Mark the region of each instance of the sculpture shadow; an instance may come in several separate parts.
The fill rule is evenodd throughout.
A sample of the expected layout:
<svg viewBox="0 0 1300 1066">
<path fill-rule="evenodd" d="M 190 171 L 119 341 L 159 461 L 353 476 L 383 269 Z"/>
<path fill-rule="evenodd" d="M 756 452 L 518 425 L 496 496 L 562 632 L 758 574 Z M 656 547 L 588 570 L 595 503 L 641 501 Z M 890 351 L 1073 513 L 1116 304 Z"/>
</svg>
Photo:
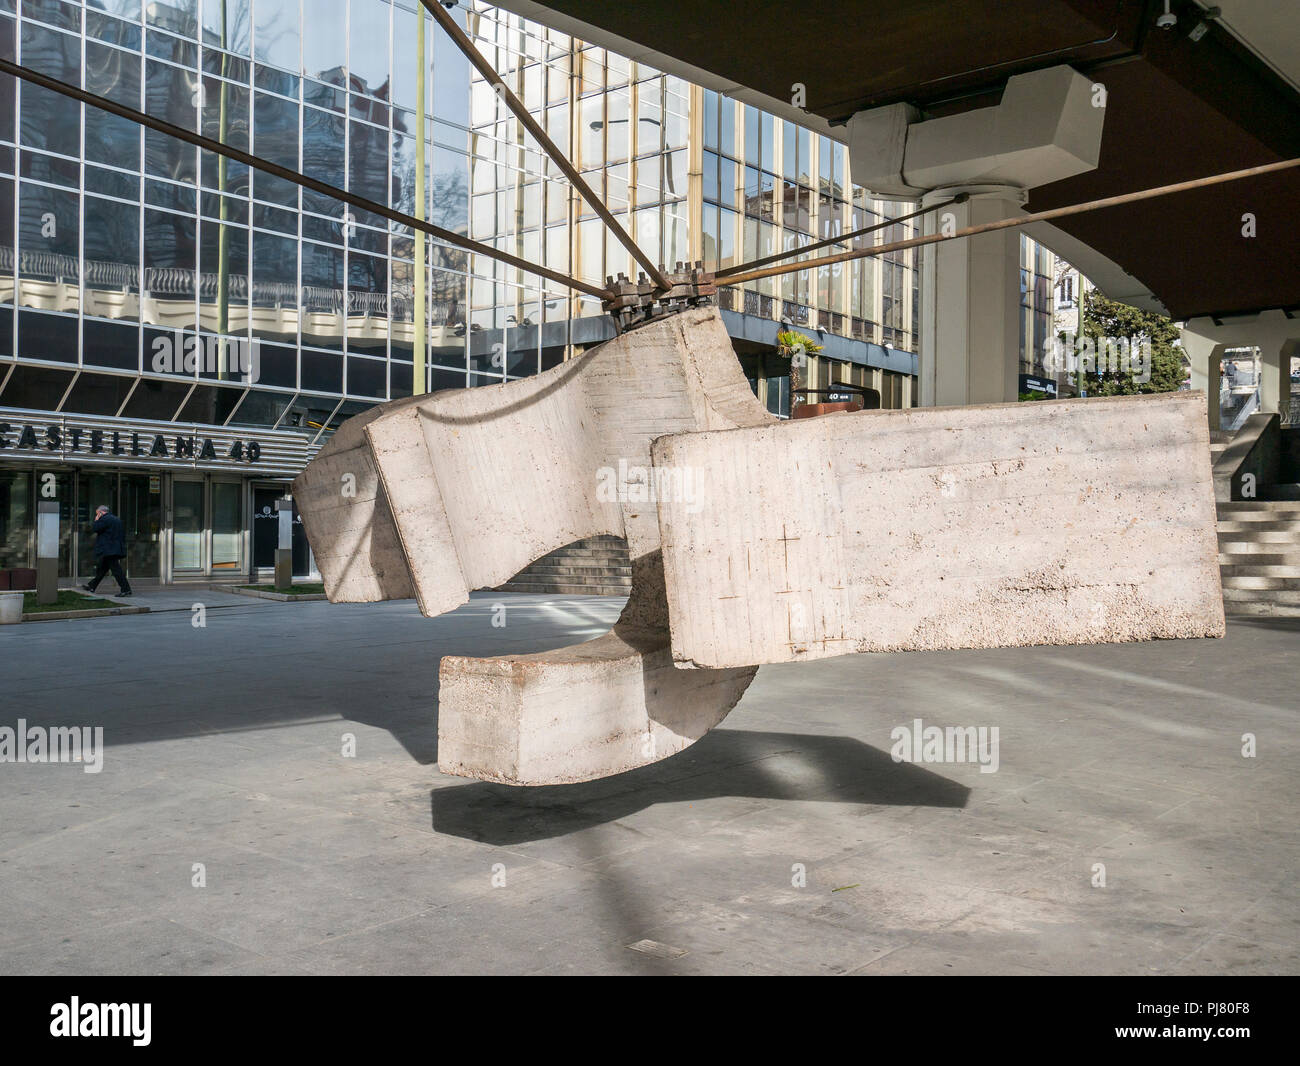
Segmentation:
<svg viewBox="0 0 1300 1066">
<path fill-rule="evenodd" d="M 921 767 L 893 761 L 887 753 L 851 737 L 749 731 L 717 728 L 685 751 L 666 760 L 609 778 L 575 784 L 531 787 L 478 782 L 440 787 L 431 792 L 432 828 L 437 832 L 501 847 L 562 836 L 619 820 L 658 803 L 673 803 L 723 797 L 748 797 L 773 800 L 814 800 L 843 803 L 964 808 L 971 789 Z"/>
</svg>

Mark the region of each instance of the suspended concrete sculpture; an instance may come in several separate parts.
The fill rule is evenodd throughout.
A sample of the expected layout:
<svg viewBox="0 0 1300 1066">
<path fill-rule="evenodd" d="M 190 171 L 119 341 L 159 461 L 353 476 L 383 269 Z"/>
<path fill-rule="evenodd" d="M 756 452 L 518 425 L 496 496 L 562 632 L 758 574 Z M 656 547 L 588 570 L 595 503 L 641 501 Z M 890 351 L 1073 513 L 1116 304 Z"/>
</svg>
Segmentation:
<svg viewBox="0 0 1300 1066">
<path fill-rule="evenodd" d="M 611 632 L 593 641 L 547 653 L 489 658 L 447 657 L 440 666 L 439 765 L 444 772 L 520 784 L 550 784 L 598 778 L 662 759 L 695 742 L 733 708 L 757 670 L 754 666 L 696 673 L 673 669 L 649 446 L 664 433 L 755 426 L 775 421 L 749 390 L 717 310 L 690 310 L 643 326 L 536 377 L 500 385 L 393 401 L 346 422 L 293 484 L 294 493 L 327 590 L 333 601 L 358 602 L 415 596 L 427 617 L 466 603 L 470 590 L 500 585 L 542 555 L 577 540 L 605 533 L 627 538 L 634 576 L 629 601 Z"/>
<path fill-rule="evenodd" d="M 553 549 L 601 533 L 628 538 L 634 588 L 613 630 L 587 643 L 539 654 L 444 658 L 439 675 L 439 767 L 445 773 L 518 784 L 561 784 L 616 774 L 679 752 L 717 724 L 739 700 L 759 665 L 867 651 L 1090 643 L 1223 635 L 1205 400 L 1200 393 L 975 407 L 856 412 L 779 423 L 757 402 L 743 376 L 717 309 L 703 307 L 651 321 L 535 378 L 394 401 L 344 423 L 292 488 L 331 600 L 357 602 L 414 596 L 428 617 L 455 609 L 477 588 L 495 587 Z"/>
</svg>

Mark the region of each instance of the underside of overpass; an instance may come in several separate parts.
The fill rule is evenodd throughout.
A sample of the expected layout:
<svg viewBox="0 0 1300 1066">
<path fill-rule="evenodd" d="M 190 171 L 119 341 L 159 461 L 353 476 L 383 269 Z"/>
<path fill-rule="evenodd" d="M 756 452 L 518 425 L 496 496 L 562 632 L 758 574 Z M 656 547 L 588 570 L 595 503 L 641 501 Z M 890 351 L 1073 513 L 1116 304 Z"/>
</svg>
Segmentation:
<svg viewBox="0 0 1300 1066">
<path fill-rule="evenodd" d="M 1028 213 L 1300 157 L 1300 42 L 1293 5 L 1272 0 L 1223 0 L 1218 18 L 1191 0 L 1171 0 L 1167 22 L 1164 0 L 823 0 L 795 6 L 783 0 L 750 0 L 741 10 L 730 0 L 637 0 L 500 0 L 498 5 L 851 143 L 848 130 L 855 116 L 902 104 L 911 109 L 910 121 L 921 123 L 997 106 L 1012 76 L 1065 66 L 1105 89 L 1104 119 L 1095 166 L 1042 185 L 1026 186 Z M 1078 215 L 1028 230 L 1089 275 L 1108 295 L 1185 320 L 1203 316 L 1219 318 L 1300 307 L 1300 176 L 1293 170 Z M 1255 237 L 1241 236 L 1247 213 L 1255 219 Z M 791 104 L 801 86 L 800 108 Z"/>
<path fill-rule="evenodd" d="M 1194 386 L 1206 388 L 1215 427 L 1220 358 L 1230 344 L 1259 346 L 1267 384 L 1260 408 L 1290 418 L 1290 353 L 1300 345 L 1300 70 L 1294 4 L 1265 0 L 1226 0 L 1215 8 L 1183 0 L 819 0 L 795 6 L 781 0 L 752 0 L 739 10 L 729 1 L 497 0 L 500 6 L 846 142 L 853 182 L 883 199 L 920 203 L 926 237 L 957 236 L 920 249 L 919 401 L 924 407 L 1006 401 L 1017 397 L 1019 231 L 1037 240 L 1077 267 L 1110 298 L 1181 320 Z M 1181 184 L 1195 187 L 1098 207 L 1092 203 Z M 1064 209 L 1069 214 L 1012 224 L 1011 219 Z M 1218 181 L 1216 177 L 1260 167 L 1270 172 Z"/>
</svg>

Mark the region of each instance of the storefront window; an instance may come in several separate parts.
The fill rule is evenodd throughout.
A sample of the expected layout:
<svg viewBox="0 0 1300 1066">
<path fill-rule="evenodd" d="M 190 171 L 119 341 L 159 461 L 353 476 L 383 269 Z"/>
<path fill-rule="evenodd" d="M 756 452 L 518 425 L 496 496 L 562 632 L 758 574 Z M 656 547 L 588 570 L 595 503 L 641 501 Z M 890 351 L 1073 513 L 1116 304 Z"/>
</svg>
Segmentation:
<svg viewBox="0 0 1300 1066">
<path fill-rule="evenodd" d="M 173 571 L 198 570 L 202 568 L 202 544 L 205 525 L 203 483 L 199 481 L 186 481 L 178 479 L 173 482 Z"/>
</svg>

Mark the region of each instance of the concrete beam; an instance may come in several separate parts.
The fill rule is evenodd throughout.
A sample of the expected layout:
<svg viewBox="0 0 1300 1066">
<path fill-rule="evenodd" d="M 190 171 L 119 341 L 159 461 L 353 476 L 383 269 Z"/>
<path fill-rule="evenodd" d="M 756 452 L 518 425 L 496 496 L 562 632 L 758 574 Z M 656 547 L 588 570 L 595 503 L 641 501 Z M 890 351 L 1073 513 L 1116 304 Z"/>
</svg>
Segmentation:
<svg viewBox="0 0 1300 1066">
<path fill-rule="evenodd" d="M 853 180 L 884 199 L 917 200 L 927 191 L 950 186 L 997 183 L 1027 190 L 1097 168 L 1105 108 L 1093 105 L 1093 82 L 1064 64 L 1010 77 L 998 105 L 922 121 L 918 112 L 901 104 L 858 113 L 849 122 L 848 141 Z"/>
<path fill-rule="evenodd" d="M 670 436 L 655 442 L 655 465 L 695 470 L 703 502 L 693 513 L 670 499 L 659 505 L 674 661 L 680 666 L 715 669 L 744 664 L 801 661 L 858 652 L 1120 642 L 1160 638 L 1222 636 L 1224 628 L 1205 399 L 1198 393 L 841 414 L 756 428 Z"/>
</svg>

